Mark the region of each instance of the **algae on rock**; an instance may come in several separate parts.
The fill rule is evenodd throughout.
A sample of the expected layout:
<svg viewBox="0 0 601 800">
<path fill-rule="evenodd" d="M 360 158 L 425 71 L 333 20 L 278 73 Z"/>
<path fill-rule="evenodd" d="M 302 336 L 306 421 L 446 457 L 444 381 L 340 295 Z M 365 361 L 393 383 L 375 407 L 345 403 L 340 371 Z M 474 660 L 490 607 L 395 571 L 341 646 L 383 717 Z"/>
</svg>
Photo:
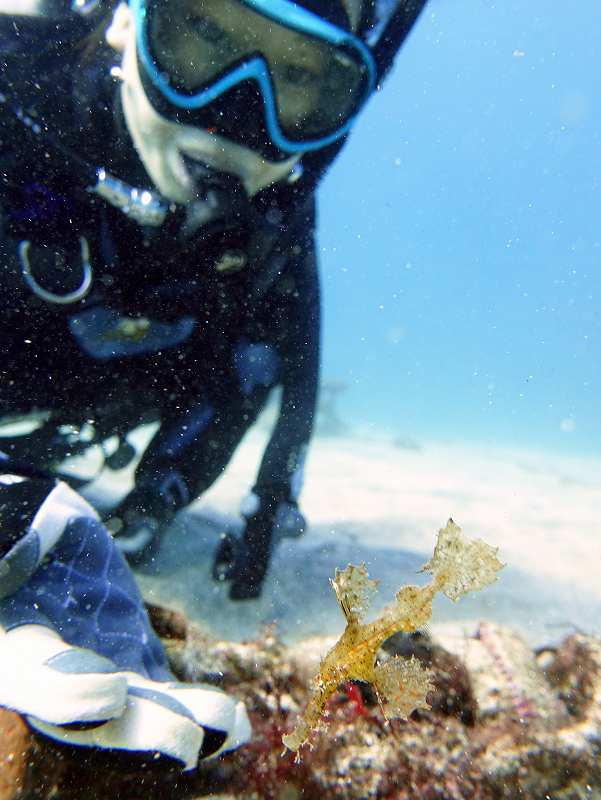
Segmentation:
<svg viewBox="0 0 601 800">
<path fill-rule="evenodd" d="M 425 564 L 419 572 L 429 572 L 433 577 L 430 583 L 422 587 L 411 585 L 402 587 L 396 595 L 394 603 L 386 608 L 378 618 L 371 622 L 362 622 L 379 581 L 370 579 L 365 564 L 359 566 L 349 565 L 344 571 L 337 570 L 332 585 L 346 620 L 346 630 L 321 662 L 320 671 L 313 682 L 313 694 L 305 711 L 292 733 L 283 736 L 283 743 L 289 749 L 297 752 L 319 726 L 328 700 L 342 683 L 352 680 L 361 680 L 372 684 L 387 716 L 406 718 L 415 708 L 429 708 L 425 695 L 432 689 L 430 670 L 423 668 L 417 659 L 394 658 L 382 664 L 376 664 L 376 655 L 383 642 L 397 632 L 412 632 L 426 624 L 431 617 L 433 597 L 440 591 L 453 601 L 466 593 L 479 590 L 497 579 L 497 572 L 504 566 L 497 556 L 497 550 L 481 541 L 467 539 L 451 518 L 445 528 L 440 530 L 432 559 Z"/>
</svg>

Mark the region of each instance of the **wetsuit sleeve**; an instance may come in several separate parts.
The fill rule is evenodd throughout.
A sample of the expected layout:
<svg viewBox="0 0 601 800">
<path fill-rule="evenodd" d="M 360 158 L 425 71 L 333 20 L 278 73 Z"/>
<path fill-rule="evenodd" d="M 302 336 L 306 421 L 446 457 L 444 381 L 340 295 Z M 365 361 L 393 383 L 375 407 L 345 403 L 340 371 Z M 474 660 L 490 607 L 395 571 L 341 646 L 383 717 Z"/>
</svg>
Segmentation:
<svg viewBox="0 0 601 800">
<path fill-rule="evenodd" d="M 279 309 L 285 321 L 281 328 L 285 331 L 279 350 L 282 360 L 282 393 L 280 410 L 277 422 L 264 454 L 254 489 L 258 497 L 296 502 L 301 488 L 304 457 L 312 434 L 318 392 L 320 359 L 320 290 L 313 231 L 311 230 L 296 247 L 297 253 L 274 291 L 280 295 Z M 285 302 L 280 301 L 285 293 Z"/>
<path fill-rule="evenodd" d="M 0 599 L 12 594 L 27 582 L 56 540 L 79 505 L 85 504 L 75 493 L 64 484 L 44 475 L 35 468 L 18 464 L 0 452 Z"/>
<path fill-rule="evenodd" d="M 0 560 L 4 557 L 26 534 L 38 511 L 54 488 L 55 481 L 48 479 L 28 479 L 13 474 L 9 466 L 4 466 L 0 460 Z"/>
<path fill-rule="evenodd" d="M 313 428 L 319 379 L 320 353 L 320 292 L 312 229 L 294 249 L 295 254 L 273 290 L 267 309 L 281 333 L 278 350 L 282 360 L 281 386 L 282 392 L 279 416 L 263 457 L 253 492 L 258 501 L 256 510 L 247 517 L 244 533 L 238 545 L 233 566 L 228 572 L 231 599 L 242 600 L 259 596 L 274 546 L 281 536 L 296 536 L 304 531 L 305 522 L 297 507 L 297 500 L 301 489 L 304 459 Z"/>
</svg>

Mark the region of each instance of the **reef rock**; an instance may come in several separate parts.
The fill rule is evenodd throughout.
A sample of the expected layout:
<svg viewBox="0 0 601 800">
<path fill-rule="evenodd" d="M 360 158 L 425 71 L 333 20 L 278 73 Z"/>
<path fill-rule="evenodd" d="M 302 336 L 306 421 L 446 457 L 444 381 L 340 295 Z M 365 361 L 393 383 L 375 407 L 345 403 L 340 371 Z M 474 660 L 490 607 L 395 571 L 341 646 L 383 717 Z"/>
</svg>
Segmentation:
<svg viewBox="0 0 601 800">
<path fill-rule="evenodd" d="M 184 774 L 173 764 L 125 755 L 62 747 L 30 732 L 18 715 L 0 710 L 0 800 L 77 800 L 106 797 L 133 800 L 173 797 L 182 800 L 289 800 L 391 798 L 398 800 L 485 800 L 601 798 L 601 641 L 576 633 L 555 646 L 534 652 L 513 629 L 482 623 L 469 635 L 441 627 L 429 635 L 396 636 L 387 641 L 378 658 L 413 657 L 431 671 L 433 688 L 427 697 L 431 708 L 414 712 L 408 720 L 386 720 L 374 692 L 365 684 L 353 682 L 340 686 L 327 705 L 328 733 L 318 732 L 299 765 L 290 751 L 283 755 L 282 734 L 291 731 L 311 692 L 307 680 L 332 644 L 332 639 L 315 639 L 287 648 L 270 628 L 256 641 L 242 643 L 216 642 L 178 614 L 151 608 L 152 621 L 164 640 L 174 669 L 182 680 L 211 680 L 245 700 L 255 730 L 252 743 L 193 774 Z"/>
<path fill-rule="evenodd" d="M 482 724 L 507 717 L 533 722 L 537 719 L 546 725 L 556 727 L 567 722 L 568 718 L 565 706 L 554 692 L 537 660 L 536 655 L 522 637 L 510 628 L 481 621 L 472 637 L 467 637 L 464 633 L 442 628 L 437 631 L 437 643 L 448 652 L 454 654 L 461 663 L 468 665 L 478 722 Z"/>
</svg>

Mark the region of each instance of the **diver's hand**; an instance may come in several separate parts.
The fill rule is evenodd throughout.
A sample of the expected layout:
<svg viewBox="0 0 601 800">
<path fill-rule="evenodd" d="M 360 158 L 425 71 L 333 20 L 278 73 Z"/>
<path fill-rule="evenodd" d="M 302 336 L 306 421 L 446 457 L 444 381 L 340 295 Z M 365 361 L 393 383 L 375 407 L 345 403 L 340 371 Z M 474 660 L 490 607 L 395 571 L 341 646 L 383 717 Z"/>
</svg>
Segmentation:
<svg viewBox="0 0 601 800">
<path fill-rule="evenodd" d="M 300 536 L 305 530 L 306 522 L 295 503 L 272 498 L 261 500 L 259 510 L 251 516 L 247 517 L 244 531 L 241 537 L 236 537 L 230 533 L 224 534 L 216 554 L 213 569 L 213 577 L 219 581 L 230 580 L 230 599 L 235 600 L 255 599 L 260 596 L 272 552 L 278 541 L 283 538 Z"/>
<path fill-rule="evenodd" d="M 190 499 L 189 492 L 182 476 L 175 470 L 155 473 L 151 478 L 138 479 L 135 487 L 116 509 L 112 510 L 105 520 L 106 525 L 114 536 L 117 547 L 132 566 L 140 566 L 150 563 L 156 556 L 160 548 L 162 537 L 178 511 L 185 507 Z"/>
<path fill-rule="evenodd" d="M 250 725 L 243 704 L 211 687 L 179 683 L 173 679 L 162 644 L 153 631 L 137 583 L 94 509 L 66 484 L 45 479 L 29 479 L 16 473 L 17 466 L 0 461 L 6 472 L 0 471 L 0 706 L 22 713 L 34 729 L 62 743 L 103 749 L 162 754 L 178 761 L 184 769 L 193 769 L 202 761 L 239 746 L 250 739 Z"/>
</svg>

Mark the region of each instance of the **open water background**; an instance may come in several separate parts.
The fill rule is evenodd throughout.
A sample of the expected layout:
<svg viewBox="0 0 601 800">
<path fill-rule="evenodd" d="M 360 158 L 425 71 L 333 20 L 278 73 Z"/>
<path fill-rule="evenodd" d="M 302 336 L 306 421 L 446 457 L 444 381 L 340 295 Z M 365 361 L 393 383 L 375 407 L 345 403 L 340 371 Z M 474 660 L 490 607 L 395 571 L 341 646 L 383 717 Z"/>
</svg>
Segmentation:
<svg viewBox="0 0 601 800">
<path fill-rule="evenodd" d="M 582 0 L 572 5 L 546 0 L 491 2 L 431 0 L 415 28 L 382 92 L 374 98 L 322 189 L 320 237 L 324 280 L 325 335 L 324 376 L 338 381 L 340 413 L 357 424 L 410 438 L 525 446 L 562 453 L 601 455 L 601 423 L 598 399 L 601 393 L 601 237 L 600 233 L 601 91 L 597 71 L 601 7 L 595 0 Z"/>
</svg>

